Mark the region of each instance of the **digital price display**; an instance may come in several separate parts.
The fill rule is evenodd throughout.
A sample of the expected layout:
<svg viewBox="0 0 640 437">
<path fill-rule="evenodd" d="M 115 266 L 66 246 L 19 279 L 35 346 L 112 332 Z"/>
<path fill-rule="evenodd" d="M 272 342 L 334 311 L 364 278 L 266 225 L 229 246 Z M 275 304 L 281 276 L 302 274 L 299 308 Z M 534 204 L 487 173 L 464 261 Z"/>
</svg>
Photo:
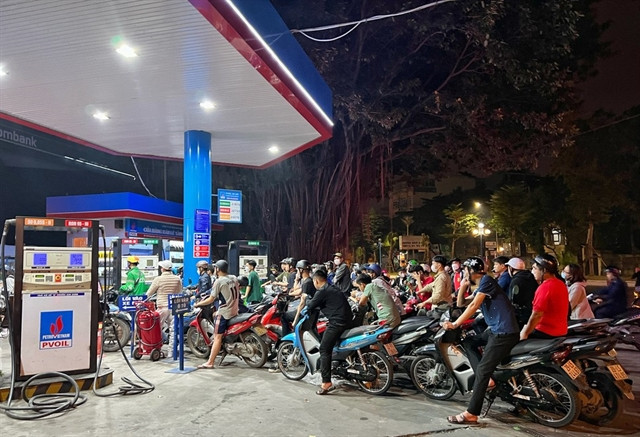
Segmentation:
<svg viewBox="0 0 640 437">
<path fill-rule="evenodd" d="M 33 253 L 33 261 L 32 265 L 35 266 L 46 266 L 47 264 L 47 254 L 45 253 Z"/>
<path fill-rule="evenodd" d="M 83 260 L 83 254 L 81 253 L 71 253 L 70 256 L 69 265 L 72 266 L 82 266 L 84 265 Z"/>
</svg>

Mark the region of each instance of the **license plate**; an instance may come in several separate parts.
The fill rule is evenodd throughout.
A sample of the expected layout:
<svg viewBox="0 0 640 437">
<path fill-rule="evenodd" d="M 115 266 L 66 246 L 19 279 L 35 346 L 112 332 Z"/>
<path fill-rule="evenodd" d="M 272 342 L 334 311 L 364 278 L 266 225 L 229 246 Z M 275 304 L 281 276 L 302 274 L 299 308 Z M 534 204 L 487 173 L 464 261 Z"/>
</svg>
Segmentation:
<svg viewBox="0 0 640 437">
<path fill-rule="evenodd" d="M 253 327 L 254 332 L 258 335 L 261 336 L 266 334 L 267 333 L 267 329 L 264 327 L 260 325 L 257 325 Z"/>
<path fill-rule="evenodd" d="M 398 354 L 398 352 L 394 344 L 392 343 L 387 343 L 385 344 L 384 345 L 385 349 L 388 354 L 393 356 Z"/>
<path fill-rule="evenodd" d="M 578 366 L 576 366 L 574 362 L 570 360 L 569 360 L 564 364 L 563 363 L 562 368 L 567 374 L 571 379 L 575 379 L 579 376 L 580 376 L 582 372 Z"/>
<path fill-rule="evenodd" d="M 621 365 L 616 364 L 614 365 L 608 365 L 607 367 L 610 372 L 613 376 L 615 380 L 623 380 L 628 378 L 628 376 L 624 370 Z"/>
<path fill-rule="evenodd" d="M 612 357 L 616 357 L 617 355 L 617 353 L 615 349 L 611 349 L 607 354 Z"/>
</svg>

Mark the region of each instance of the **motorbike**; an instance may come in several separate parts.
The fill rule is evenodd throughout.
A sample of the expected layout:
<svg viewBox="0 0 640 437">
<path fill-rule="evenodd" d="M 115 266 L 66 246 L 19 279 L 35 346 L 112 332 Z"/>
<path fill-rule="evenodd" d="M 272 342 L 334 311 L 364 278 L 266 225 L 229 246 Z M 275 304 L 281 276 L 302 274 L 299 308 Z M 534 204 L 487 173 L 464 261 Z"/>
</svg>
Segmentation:
<svg viewBox="0 0 640 437">
<path fill-rule="evenodd" d="M 621 411 L 623 397 L 633 400 L 632 383 L 624 369 L 617 359 L 617 353 L 614 348 L 619 337 L 610 334 L 609 319 L 596 319 L 587 321 L 573 321 L 569 326 L 568 336 L 564 343 L 572 345 L 572 351 L 569 357 L 573 364 L 567 363 L 567 368 L 573 369 L 570 376 L 583 372 L 590 387 L 580 392 L 582 403 L 581 419 L 599 426 L 605 425 L 615 420 Z"/>
<path fill-rule="evenodd" d="M 290 301 L 288 295 L 278 288 L 274 288 L 274 294 L 272 295 L 270 305 L 266 308 L 261 319 L 262 325 L 267 328 L 267 332 L 264 338 L 270 349 L 270 359 L 275 357 L 282 338 L 282 332 L 281 315 L 286 312 L 292 312 L 296 311 L 300 301 Z M 316 328 L 320 336 L 326 330 L 327 320 L 324 318 L 319 318 Z"/>
<path fill-rule="evenodd" d="M 103 328 L 102 332 L 103 340 L 103 350 L 106 352 L 114 352 L 119 350 L 129 342 L 131 337 L 131 316 L 129 313 L 120 311 L 117 305 L 113 304 L 117 300 L 118 294 L 114 289 L 107 292 L 107 310 L 103 320 Z"/>
<path fill-rule="evenodd" d="M 498 366 L 492 377 L 495 382 L 495 388 L 487 392 L 488 405 L 487 413 L 495 399 L 499 398 L 518 407 L 526 408 L 538 422 L 546 426 L 557 428 L 565 426 L 573 422 L 581 412 L 582 399 L 578 392 L 589 388 L 585 375 L 580 371 L 576 372 L 568 363 L 575 365 L 569 358 L 573 346 L 564 343 L 565 337 L 547 340 L 535 339 L 521 341 L 512 350 L 509 357 Z M 412 375 L 418 383 L 416 384 L 428 397 L 436 399 L 448 399 L 458 390 L 465 395 L 472 390 L 475 376 L 470 364 L 464 340 L 466 336 L 476 334 L 468 320 L 462 327 L 449 331 L 442 329 L 435 335 L 435 344 L 425 346 L 416 352 L 425 355 L 425 362 L 415 361 Z"/>
<path fill-rule="evenodd" d="M 384 325 L 366 325 L 346 330 L 341 336 L 339 342 L 334 349 L 332 361 L 332 376 L 350 381 L 355 381 L 363 392 L 374 395 L 382 395 L 390 389 L 393 379 L 393 367 L 387 356 L 383 343 L 387 342 L 391 334 L 391 328 Z M 292 380 L 300 380 L 309 373 L 314 374 L 319 370 L 319 363 L 320 355 L 319 348 L 320 342 L 317 332 L 313 329 L 315 324 L 305 308 L 302 312 L 300 319 L 294 328 L 294 332 L 284 337 L 281 342 L 277 355 L 277 363 L 283 375 Z"/>
<path fill-rule="evenodd" d="M 624 313 L 610 320 L 609 325 L 609 332 L 617 337 L 619 342 L 631 345 L 640 351 L 640 302 L 637 306 L 633 306 Z"/>
<path fill-rule="evenodd" d="M 262 338 L 266 333 L 266 328 L 260 324 L 260 313 L 247 312 L 238 315 L 229 320 L 227 329 L 224 334 L 221 351 L 222 355 L 221 362 L 227 354 L 235 355 L 244 360 L 247 365 L 256 368 L 262 367 L 268 359 L 268 347 Z M 199 358 L 208 358 L 213 342 L 214 327 L 208 317 L 204 317 L 205 312 L 198 308 L 195 319 L 190 324 L 187 334 L 187 345 L 193 354 Z"/>
<path fill-rule="evenodd" d="M 433 342 L 433 337 L 439 329 L 439 320 L 424 316 L 414 316 L 403 320 L 397 327 L 392 330 L 390 343 L 386 344 L 387 350 L 394 360 L 405 372 L 409 373 L 412 363 L 419 357 L 415 354 L 415 350 L 426 344 Z"/>
</svg>

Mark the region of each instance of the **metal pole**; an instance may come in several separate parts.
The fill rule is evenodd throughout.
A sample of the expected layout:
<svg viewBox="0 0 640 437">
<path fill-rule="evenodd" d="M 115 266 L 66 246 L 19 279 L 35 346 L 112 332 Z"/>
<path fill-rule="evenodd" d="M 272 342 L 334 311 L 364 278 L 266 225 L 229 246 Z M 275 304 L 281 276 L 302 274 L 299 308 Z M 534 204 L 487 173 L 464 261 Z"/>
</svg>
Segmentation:
<svg viewBox="0 0 640 437">
<path fill-rule="evenodd" d="M 379 257 L 379 262 L 381 269 L 382 267 L 382 241 L 379 237 L 378 241 Z"/>
</svg>

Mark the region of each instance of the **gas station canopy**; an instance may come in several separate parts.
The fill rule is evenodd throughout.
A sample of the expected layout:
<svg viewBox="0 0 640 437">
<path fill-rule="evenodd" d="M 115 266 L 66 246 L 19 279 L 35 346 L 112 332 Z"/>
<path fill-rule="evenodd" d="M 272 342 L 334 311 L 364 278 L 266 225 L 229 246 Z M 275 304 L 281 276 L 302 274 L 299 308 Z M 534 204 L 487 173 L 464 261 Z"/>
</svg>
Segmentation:
<svg viewBox="0 0 640 437">
<path fill-rule="evenodd" d="M 184 131 L 201 130 L 212 133 L 212 158 L 215 163 L 264 168 L 329 138 L 332 130 L 331 92 L 268 0 L 144 0 L 128 1 L 40 0 L 3 0 L 0 4 L 0 118 L 113 154 L 182 159 L 184 151 Z"/>
</svg>

